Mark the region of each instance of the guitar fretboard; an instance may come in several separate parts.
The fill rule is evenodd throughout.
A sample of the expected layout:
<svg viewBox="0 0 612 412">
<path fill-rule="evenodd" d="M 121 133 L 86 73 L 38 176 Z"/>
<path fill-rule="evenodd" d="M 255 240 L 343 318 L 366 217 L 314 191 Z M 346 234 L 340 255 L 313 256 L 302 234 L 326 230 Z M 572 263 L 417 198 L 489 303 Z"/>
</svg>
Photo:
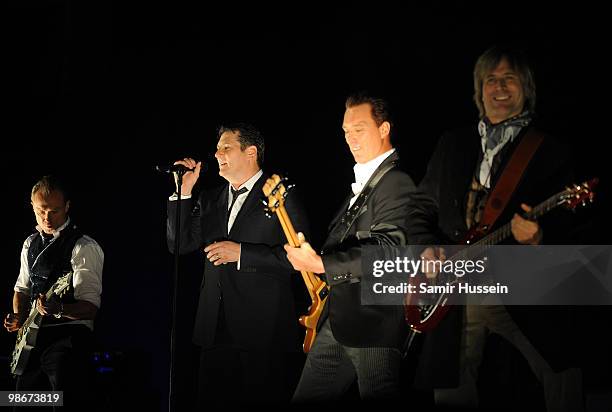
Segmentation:
<svg viewBox="0 0 612 412">
<path fill-rule="evenodd" d="M 512 235 L 511 228 L 511 222 L 508 222 L 493 232 L 466 248 L 453 255 L 452 260 L 470 260 L 482 256 L 490 247 L 498 244 L 507 239 Z M 539 218 L 553 209 L 564 203 L 564 198 L 568 191 L 565 190 L 556 194 L 534 207 L 531 212 L 525 213 L 525 218 L 530 219 Z"/>
<path fill-rule="evenodd" d="M 20 333 L 28 329 L 33 323 L 38 321 L 39 316 L 41 316 L 35 306 L 35 301 L 34 301 L 28 317 L 20 329 Z M 56 291 L 56 286 L 58 285 L 59 281 L 58 281 L 49 289 L 45 295 L 45 299 L 48 300 L 52 298 Z M 67 278 L 67 282 L 71 282 L 71 275 L 64 275 L 64 278 Z M 66 288 L 62 286 L 61 291 L 62 291 Z"/>
</svg>

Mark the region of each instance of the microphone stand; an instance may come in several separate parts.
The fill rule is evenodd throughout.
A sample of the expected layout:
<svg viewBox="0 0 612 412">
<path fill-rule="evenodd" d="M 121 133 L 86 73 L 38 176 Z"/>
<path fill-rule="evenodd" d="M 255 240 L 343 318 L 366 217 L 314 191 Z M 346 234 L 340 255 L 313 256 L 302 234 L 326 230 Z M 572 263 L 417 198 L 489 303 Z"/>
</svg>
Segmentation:
<svg viewBox="0 0 612 412">
<path fill-rule="evenodd" d="M 175 412 L 176 408 L 175 389 L 175 366 L 176 361 L 175 357 L 176 347 L 176 323 L 178 283 L 181 230 L 180 224 L 181 220 L 181 193 L 184 173 L 188 170 L 178 168 L 175 172 L 177 177 L 177 199 L 176 208 L 175 231 L 174 258 L 173 291 L 172 298 L 171 321 L 170 351 L 169 402 L 169 412 Z"/>
</svg>

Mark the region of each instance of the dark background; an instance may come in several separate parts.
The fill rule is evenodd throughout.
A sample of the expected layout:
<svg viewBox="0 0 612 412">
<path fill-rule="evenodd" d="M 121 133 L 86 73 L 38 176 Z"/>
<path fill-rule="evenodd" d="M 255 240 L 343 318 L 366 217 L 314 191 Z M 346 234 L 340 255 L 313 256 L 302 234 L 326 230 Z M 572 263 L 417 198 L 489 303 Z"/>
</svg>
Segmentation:
<svg viewBox="0 0 612 412">
<path fill-rule="evenodd" d="M 579 214 L 580 242 L 609 244 L 609 185 L 607 181 L 609 100 L 608 27 L 603 11 L 576 4 L 560 10 L 558 5 L 449 3 L 433 2 L 428 6 L 386 5 L 378 2 L 333 6 L 300 2 L 287 6 L 230 2 L 213 6 L 198 2 L 81 2 L 77 1 L 5 1 L 1 15 L 4 107 L 0 169 L 4 180 L 2 255 L 3 277 L 0 286 L 0 307 L 8 313 L 23 239 L 33 230 L 34 220 L 29 203 L 29 189 L 40 176 L 51 173 L 67 176 L 74 189 L 72 215 L 86 233 L 98 240 L 106 253 L 103 304 L 95 327 L 100 351 L 100 380 L 110 394 L 104 402 L 117 404 L 127 390 L 145 394 L 151 410 L 163 410 L 166 404 L 172 260 L 165 243 L 165 204 L 172 187 L 169 177 L 153 173 L 153 167 L 190 154 L 211 165 L 202 182 L 205 186 L 220 183 L 213 157 L 217 127 L 225 121 L 244 120 L 255 123 L 266 134 L 266 170 L 290 174 L 302 190 L 313 226 L 312 243 L 320 246 L 328 221 L 352 182 L 352 158 L 345 146 L 341 126 L 346 93 L 365 88 L 387 97 L 395 107 L 397 142 L 408 171 L 417 182 L 442 131 L 476 122 L 478 114 L 472 100 L 472 68 L 477 56 L 494 43 L 509 42 L 524 48 L 534 63 L 538 90 L 538 112 L 546 129 L 573 147 L 577 180 L 599 175 L 602 181 L 597 204 Z M 200 255 L 185 257 L 179 304 L 181 360 L 190 357 L 189 335 L 200 279 Z M 9 356 L 15 337 L 0 331 L 0 356 Z M 596 330 L 589 349 L 605 348 Z M 2 390 L 13 387 L 8 376 L 3 377 Z"/>
</svg>

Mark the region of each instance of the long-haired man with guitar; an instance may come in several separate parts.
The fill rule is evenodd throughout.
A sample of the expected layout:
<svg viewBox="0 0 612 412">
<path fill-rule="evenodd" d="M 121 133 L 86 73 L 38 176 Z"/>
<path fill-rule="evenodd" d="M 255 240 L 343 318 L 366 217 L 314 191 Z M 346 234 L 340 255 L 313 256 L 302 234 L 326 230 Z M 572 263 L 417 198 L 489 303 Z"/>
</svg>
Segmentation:
<svg viewBox="0 0 612 412">
<path fill-rule="evenodd" d="M 399 157 L 391 142 L 392 123 L 387 102 L 379 98 L 361 93 L 350 96 L 346 101 L 343 126 L 346 143 L 356 163 L 354 167 L 355 180 L 347 197 L 330 226 L 330 230 L 320 255 L 301 237 L 301 245 L 285 246 L 290 261 L 295 269 L 324 275 L 330 288 L 329 295 L 318 324 L 318 333 L 313 346 L 308 354 L 301 378 L 293 398 L 295 403 L 332 401 L 340 399 L 353 382 L 357 381 L 362 400 L 391 399 L 397 396 L 401 358 L 400 350 L 407 333 L 401 306 L 361 305 L 362 251 L 365 246 L 378 244 L 401 246 L 406 245 L 405 227 L 413 212 L 410 206 L 416 189 L 411 178 L 398 167 Z"/>
<path fill-rule="evenodd" d="M 21 254 L 21 268 L 14 288 L 13 311 L 4 318 L 4 327 L 11 332 L 18 331 L 17 343 L 11 361 L 11 371 L 17 378 L 16 389 L 20 391 L 64 391 L 64 406 L 66 410 L 83 410 L 93 406 L 93 401 L 89 395 L 92 382 L 87 379 L 93 321 L 101 301 L 104 254 L 97 242 L 81 232 L 68 216 L 70 200 L 60 180 L 47 175 L 36 183 L 31 192 L 31 202 L 37 223 L 36 232 L 25 240 Z"/>
<path fill-rule="evenodd" d="M 531 207 L 572 182 L 568 151 L 564 146 L 535 128 L 535 85 L 533 73 L 523 54 L 514 50 L 492 47 L 479 57 L 474 70 L 474 99 L 480 113 L 480 120 L 477 126 L 444 134 L 438 143 L 419 188 L 433 198 L 438 217 L 435 230 L 438 244 L 465 243 L 466 233 L 486 234 L 510 221 L 510 242 L 523 245 L 552 244 L 562 241 L 562 233 L 568 229 L 564 222 L 567 213 L 558 210 L 545 216 L 539 222 L 520 215 L 531 212 Z M 445 406 L 478 407 L 477 379 L 487 335 L 492 332 L 500 335 L 514 346 L 525 358 L 535 376 L 542 385 L 548 410 L 582 410 L 581 377 L 579 369 L 569 369 L 560 356 L 553 354 L 550 345 L 536 345 L 532 339 L 534 330 L 553 336 L 564 334 L 563 329 L 547 328 L 553 320 L 521 322 L 528 308 L 508 309 L 503 304 L 455 306 L 434 329 L 426 333 L 417 376 L 417 385 L 434 389 L 435 404 Z M 428 259 L 443 258 L 443 250 L 428 247 L 422 255 Z M 546 313 L 540 308 L 529 308 L 531 318 Z"/>
</svg>

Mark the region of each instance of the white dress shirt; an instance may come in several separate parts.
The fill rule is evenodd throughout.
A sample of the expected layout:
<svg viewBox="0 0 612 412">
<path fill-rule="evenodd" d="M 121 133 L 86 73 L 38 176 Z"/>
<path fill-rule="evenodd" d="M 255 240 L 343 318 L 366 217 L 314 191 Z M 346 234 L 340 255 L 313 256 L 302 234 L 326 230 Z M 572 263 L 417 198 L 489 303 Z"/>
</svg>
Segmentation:
<svg viewBox="0 0 612 412">
<path fill-rule="evenodd" d="M 231 211 L 229 211 L 229 214 L 227 230 L 228 235 L 238 214 L 250 192 L 257 181 L 262 175 L 264 171 L 260 170 L 243 184 L 235 190 L 239 190 L 245 186 L 248 190 L 248 191 L 240 195 L 235 201 Z M 231 184 L 229 184 L 228 195 L 228 208 L 232 201 Z M 237 270 L 240 270 L 240 257 L 237 261 Z M 241 249 L 240 251 L 240 255 L 241 257 Z"/>
<path fill-rule="evenodd" d="M 71 260 L 71 264 L 73 272 L 72 283 L 75 299 L 89 302 L 99 308 L 101 303 L 103 262 L 104 262 L 104 254 L 101 248 L 95 240 L 88 236 L 84 235 L 78 239 L 72 251 Z M 28 252 L 31 244 L 36 236 L 42 236 L 42 229 L 37 225 L 38 233 L 30 235 L 24 242 L 21 253 L 21 262 L 20 271 L 16 283 L 14 287 L 14 291 L 23 293 L 29 296 L 31 289 L 30 274 L 28 260 Z M 84 324 L 93 330 L 93 320 L 74 320 L 61 324 Z M 71 223 L 69 219 L 53 233 L 53 241 L 59 237 L 61 231 Z M 54 326 L 54 324 L 47 326 Z"/>
<path fill-rule="evenodd" d="M 351 186 L 354 196 L 350 199 L 349 208 L 353 205 L 357 197 L 373 174 L 376 170 L 395 150 L 394 148 L 365 163 L 356 163 L 354 166 L 355 183 L 352 183 Z"/>
<path fill-rule="evenodd" d="M 239 190 L 244 187 L 248 188 L 248 191 L 240 195 L 236 200 L 229 214 L 227 230 L 228 234 L 230 232 L 236 217 L 238 214 L 250 192 L 257 181 L 262 175 L 263 171 L 260 169 L 257 173 L 235 190 Z M 228 193 L 228 208 L 232 201 L 231 184 L 229 184 Z"/>
</svg>

